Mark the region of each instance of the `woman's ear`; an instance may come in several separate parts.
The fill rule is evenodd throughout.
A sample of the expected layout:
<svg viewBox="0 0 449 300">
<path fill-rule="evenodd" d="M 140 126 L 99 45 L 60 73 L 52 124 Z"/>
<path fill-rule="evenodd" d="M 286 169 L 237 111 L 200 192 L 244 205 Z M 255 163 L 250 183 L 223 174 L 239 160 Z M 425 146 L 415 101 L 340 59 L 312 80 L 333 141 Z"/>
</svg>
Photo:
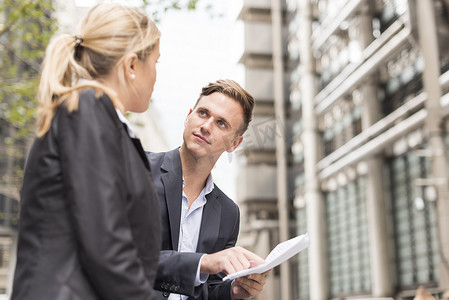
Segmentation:
<svg viewBox="0 0 449 300">
<path fill-rule="evenodd" d="M 134 79 L 136 75 L 135 75 L 138 58 L 136 54 L 134 53 L 130 53 L 126 55 L 125 56 L 123 61 L 125 74 L 126 79 Z"/>
</svg>

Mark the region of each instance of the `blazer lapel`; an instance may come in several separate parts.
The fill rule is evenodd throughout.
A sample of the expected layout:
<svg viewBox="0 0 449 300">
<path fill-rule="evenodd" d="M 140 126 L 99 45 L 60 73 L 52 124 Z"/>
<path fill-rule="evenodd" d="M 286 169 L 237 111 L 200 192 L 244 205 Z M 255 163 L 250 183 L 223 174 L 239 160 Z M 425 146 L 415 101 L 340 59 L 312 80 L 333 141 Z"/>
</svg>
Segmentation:
<svg viewBox="0 0 449 300">
<path fill-rule="evenodd" d="M 213 250 L 218 237 L 221 219 L 221 205 L 219 201 L 217 192 L 214 190 L 206 196 L 207 202 L 203 209 L 203 212 L 200 230 L 198 243 L 197 248 L 197 252 L 209 253 Z"/>
<path fill-rule="evenodd" d="M 117 115 L 117 112 L 116 112 L 111 100 L 110 99 L 106 94 L 103 94 L 101 98 L 103 100 L 102 102 L 105 106 L 108 113 L 115 121 L 118 126 L 123 126 L 125 129 L 126 134 L 129 138 L 127 126 L 126 124 L 121 122 Z M 149 162 L 143 149 L 139 139 L 130 137 L 131 141 L 132 139 L 133 144 L 142 160 L 147 170 L 150 170 Z"/>
<path fill-rule="evenodd" d="M 181 213 L 182 189 L 182 171 L 179 153 L 179 148 L 166 153 L 164 160 L 160 168 L 166 172 L 161 175 L 161 177 L 164 187 L 166 204 L 169 218 L 171 237 L 171 241 L 173 246 L 173 250 L 178 251 L 179 234 Z"/>
<path fill-rule="evenodd" d="M 144 164 L 148 171 L 150 168 L 148 160 L 141 144 L 140 140 L 136 138 L 131 138 L 132 141 Z M 127 125 L 125 124 L 124 124 L 125 126 Z"/>
</svg>

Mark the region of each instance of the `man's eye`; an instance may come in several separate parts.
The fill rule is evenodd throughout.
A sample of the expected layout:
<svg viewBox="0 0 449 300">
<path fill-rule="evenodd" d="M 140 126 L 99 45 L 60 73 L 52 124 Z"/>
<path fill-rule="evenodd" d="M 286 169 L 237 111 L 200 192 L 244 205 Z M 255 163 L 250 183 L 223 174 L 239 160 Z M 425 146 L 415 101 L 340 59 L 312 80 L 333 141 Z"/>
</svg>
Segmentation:
<svg viewBox="0 0 449 300">
<path fill-rule="evenodd" d="M 220 121 L 218 121 L 218 125 L 221 127 L 226 127 L 226 124 L 224 122 Z"/>
</svg>

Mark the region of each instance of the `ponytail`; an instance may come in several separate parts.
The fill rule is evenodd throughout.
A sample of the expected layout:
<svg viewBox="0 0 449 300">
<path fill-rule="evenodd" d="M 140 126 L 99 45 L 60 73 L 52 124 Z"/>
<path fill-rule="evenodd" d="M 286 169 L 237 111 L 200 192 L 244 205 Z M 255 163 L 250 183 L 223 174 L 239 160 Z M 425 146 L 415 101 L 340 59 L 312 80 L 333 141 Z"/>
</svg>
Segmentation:
<svg viewBox="0 0 449 300">
<path fill-rule="evenodd" d="M 90 87 L 96 89 L 98 98 L 103 91 L 110 97 L 115 107 L 122 109 L 123 107 L 113 90 L 96 81 L 93 81 L 88 71 L 75 61 L 74 54 L 77 47 L 80 47 L 80 38 L 64 34 L 51 41 L 46 50 L 46 54 L 43 63 L 40 82 L 37 95 L 39 102 L 37 130 L 37 136 L 42 137 L 49 129 L 56 110 L 59 105 L 64 102 L 67 106 L 69 112 L 78 110 L 79 97 L 79 90 Z"/>
</svg>

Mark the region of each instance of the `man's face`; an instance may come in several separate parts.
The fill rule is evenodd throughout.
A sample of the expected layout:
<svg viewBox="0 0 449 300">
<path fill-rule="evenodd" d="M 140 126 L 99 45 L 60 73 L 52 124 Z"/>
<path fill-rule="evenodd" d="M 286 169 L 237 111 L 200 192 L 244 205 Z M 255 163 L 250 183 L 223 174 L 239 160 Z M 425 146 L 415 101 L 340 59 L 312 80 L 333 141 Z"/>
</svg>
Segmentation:
<svg viewBox="0 0 449 300">
<path fill-rule="evenodd" d="M 195 109 L 190 111 L 186 119 L 184 132 L 183 134 L 184 144 L 191 154 L 198 159 L 206 157 L 214 161 L 225 151 L 232 152 L 239 146 L 244 138 L 237 133 L 243 123 L 243 110 L 240 104 L 233 99 L 223 94 L 217 92 L 207 96 L 203 96 L 196 105 Z"/>
</svg>

